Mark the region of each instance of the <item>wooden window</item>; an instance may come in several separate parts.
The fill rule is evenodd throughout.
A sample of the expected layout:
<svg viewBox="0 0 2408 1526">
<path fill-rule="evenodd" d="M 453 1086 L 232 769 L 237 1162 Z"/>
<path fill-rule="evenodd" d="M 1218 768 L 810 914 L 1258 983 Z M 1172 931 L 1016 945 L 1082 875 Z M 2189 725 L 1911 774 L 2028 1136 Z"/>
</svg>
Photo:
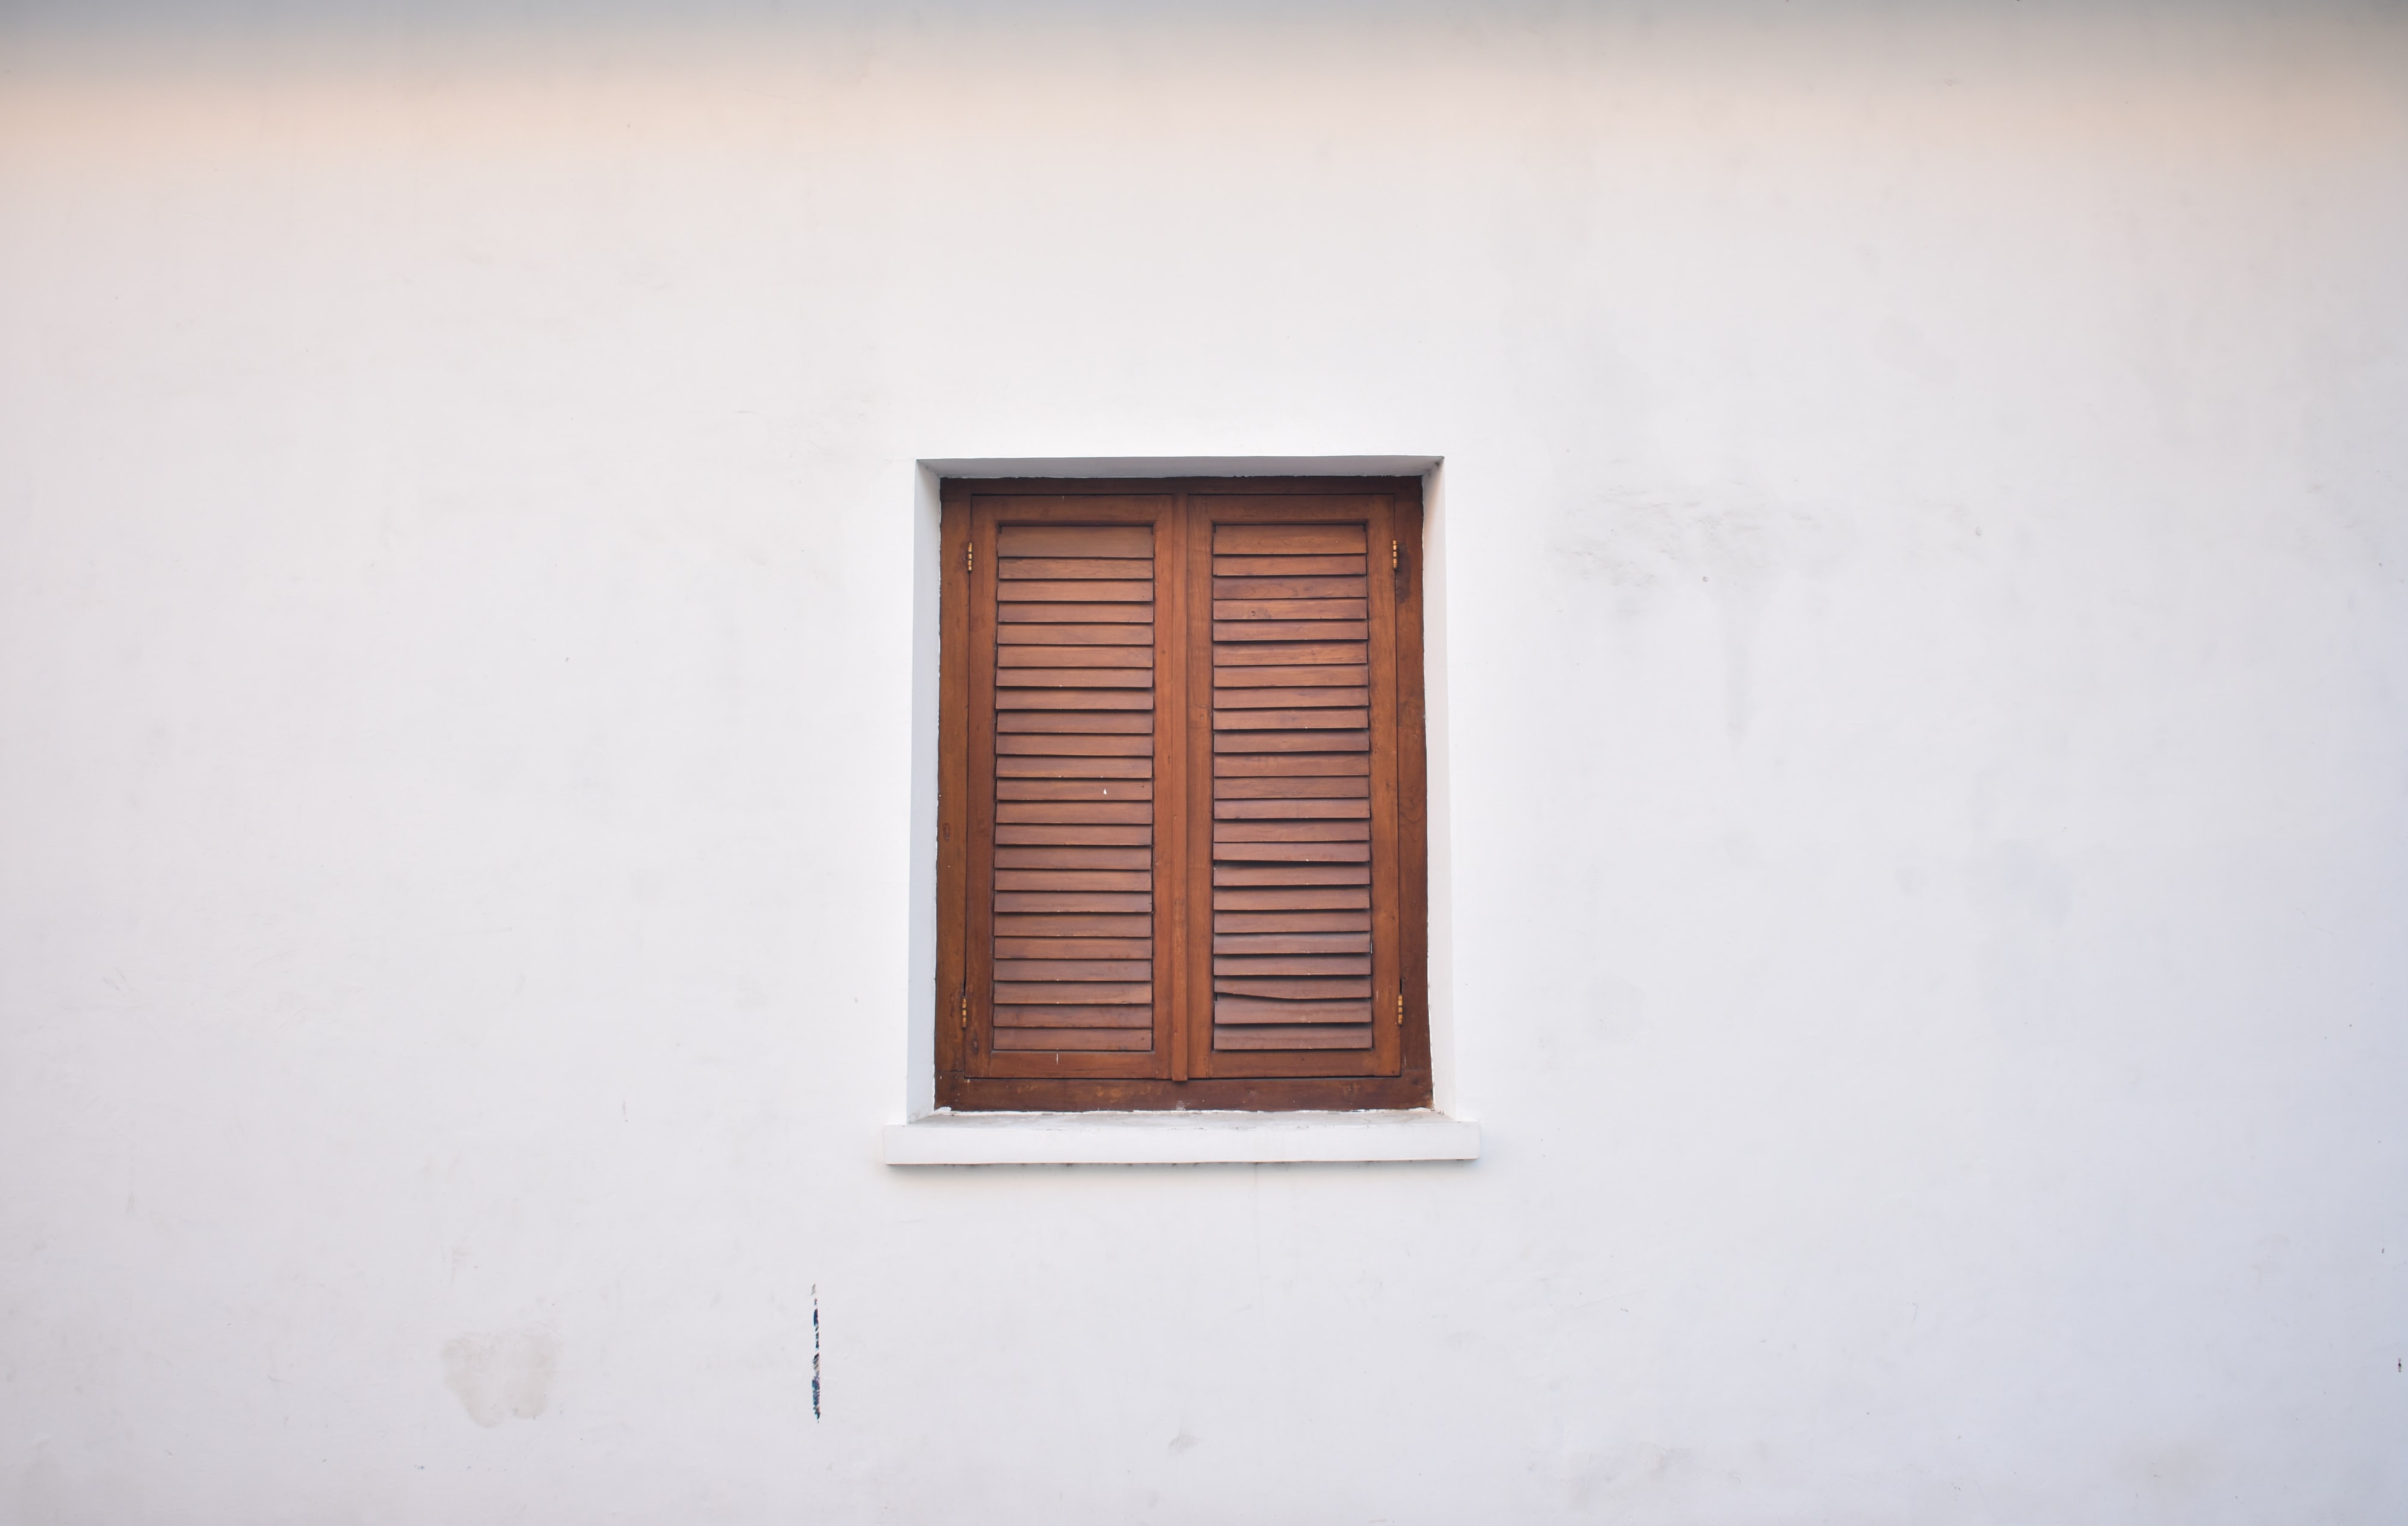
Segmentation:
<svg viewBox="0 0 2408 1526">
<path fill-rule="evenodd" d="M 1430 1099 L 1426 967 L 1426 890 L 1418 483 L 1410 479 L 1196 479 L 1174 481 L 951 481 L 943 490 L 937 1102 L 957 1109 L 1361 1108 L 1426 1106 Z"/>
</svg>

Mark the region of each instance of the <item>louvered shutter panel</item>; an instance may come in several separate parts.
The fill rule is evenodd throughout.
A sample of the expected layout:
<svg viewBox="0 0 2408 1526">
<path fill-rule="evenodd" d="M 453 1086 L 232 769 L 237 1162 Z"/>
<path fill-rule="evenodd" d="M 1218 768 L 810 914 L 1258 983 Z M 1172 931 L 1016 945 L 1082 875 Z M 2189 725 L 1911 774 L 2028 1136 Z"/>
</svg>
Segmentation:
<svg viewBox="0 0 2408 1526">
<path fill-rule="evenodd" d="M 1164 659 L 1177 633 L 1161 620 L 1157 590 L 1173 569 L 1172 499 L 979 499 L 972 519 L 969 620 L 969 823 L 965 992 L 972 1074 L 1005 1077 L 1144 1077 L 1168 1074 L 1167 933 L 1157 785 Z"/>
<path fill-rule="evenodd" d="M 1191 904 L 1191 1061 L 1198 1076 L 1314 1077 L 1397 1075 L 1401 1050 L 1394 556 L 1390 501 L 1383 497 L 1195 496 L 1187 531 L 1190 552 L 1190 842 L 1197 861 Z"/>
</svg>

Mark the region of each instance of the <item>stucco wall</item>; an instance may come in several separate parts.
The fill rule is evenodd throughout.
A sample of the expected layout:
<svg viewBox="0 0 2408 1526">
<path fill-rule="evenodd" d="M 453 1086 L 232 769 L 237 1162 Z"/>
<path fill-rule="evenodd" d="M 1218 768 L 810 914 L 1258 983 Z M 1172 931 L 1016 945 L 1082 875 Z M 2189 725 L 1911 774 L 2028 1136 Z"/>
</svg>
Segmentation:
<svg viewBox="0 0 2408 1526">
<path fill-rule="evenodd" d="M 0 1521 L 2386 1522 L 2408 1505 L 2408 24 L 2396 8 L 1703 6 L 1678 12 L 968 9 L 853 19 L 624 7 L 516 12 L 19 10 L 0 29 Z M 876 1143 L 910 1097 L 913 894 L 920 458 L 1442 454 L 1441 980 L 1455 1105 L 1487 1134 L 1473 1166 L 893 1171 Z"/>
</svg>

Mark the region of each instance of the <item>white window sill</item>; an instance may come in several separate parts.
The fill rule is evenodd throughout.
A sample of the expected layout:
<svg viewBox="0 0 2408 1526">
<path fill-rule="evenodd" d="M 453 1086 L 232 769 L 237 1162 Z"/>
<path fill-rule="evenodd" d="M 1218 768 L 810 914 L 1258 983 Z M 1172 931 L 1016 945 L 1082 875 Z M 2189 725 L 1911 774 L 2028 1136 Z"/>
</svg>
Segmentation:
<svg viewBox="0 0 2408 1526">
<path fill-rule="evenodd" d="M 1478 1158 L 1479 1125 L 1426 1110 L 1369 1112 L 1204 1112 L 942 1113 L 884 1129 L 884 1159 L 888 1165 L 1153 1164 L 1465 1161 Z"/>
</svg>

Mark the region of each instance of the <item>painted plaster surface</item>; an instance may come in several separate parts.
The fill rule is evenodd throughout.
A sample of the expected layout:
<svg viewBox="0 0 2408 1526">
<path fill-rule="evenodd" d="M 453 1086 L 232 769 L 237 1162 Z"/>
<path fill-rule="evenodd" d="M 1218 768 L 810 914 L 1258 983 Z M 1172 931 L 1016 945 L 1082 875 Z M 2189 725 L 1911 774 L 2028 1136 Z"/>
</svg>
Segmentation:
<svg viewBox="0 0 2408 1526">
<path fill-rule="evenodd" d="M 12 8 L 0 22 L 0 1522 L 2393 1522 L 2408 1499 L 2408 22 L 2387 7 L 938 7 L 877 12 L 579 7 Z M 880 1159 L 925 1048 L 927 458 L 1436 455 L 1440 1105 L 1482 1126 L 1473 1162 L 896 1170 Z"/>
</svg>

